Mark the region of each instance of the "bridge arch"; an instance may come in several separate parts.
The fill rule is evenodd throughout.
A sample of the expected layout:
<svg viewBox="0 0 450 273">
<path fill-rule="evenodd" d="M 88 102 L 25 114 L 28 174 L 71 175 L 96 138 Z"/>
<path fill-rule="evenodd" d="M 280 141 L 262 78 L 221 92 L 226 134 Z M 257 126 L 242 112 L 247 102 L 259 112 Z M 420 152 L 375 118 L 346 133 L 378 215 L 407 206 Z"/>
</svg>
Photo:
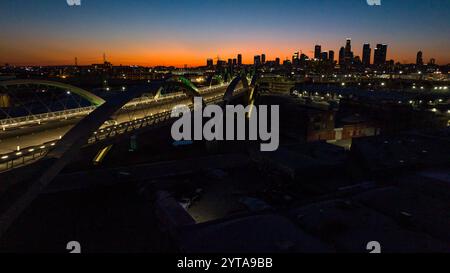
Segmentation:
<svg viewBox="0 0 450 273">
<path fill-rule="evenodd" d="M 247 79 L 245 76 L 239 75 L 241 76 L 238 76 L 232 80 L 225 93 L 223 99 L 224 100 L 226 104 L 230 103 L 233 98 L 233 95 L 239 83 L 242 83 L 244 87 L 244 89 L 248 90 L 249 86 L 249 84 Z"/>
<path fill-rule="evenodd" d="M 183 77 L 173 77 L 166 80 L 155 82 L 148 84 L 133 86 L 129 88 L 127 92 L 120 93 L 109 99 L 98 107 L 66 133 L 56 145 L 46 156 L 43 160 L 51 160 L 55 163 L 41 176 L 47 181 L 49 178 L 46 173 L 53 179 L 65 165 L 69 163 L 71 160 L 92 135 L 99 128 L 112 116 L 123 107 L 132 100 L 141 96 L 145 93 L 152 92 L 150 93 L 159 92 L 167 84 L 174 84 L 185 88 L 189 97 L 201 96 L 196 86 L 192 84 L 189 80 Z"/>
<path fill-rule="evenodd" d="M 224 95 L 223 101 L 224 100 L 226 104 L 230 103 L 233 98 L 233 95 L 235 91 L 238 84 L 242 82 L 243 86 L 247 93 L 246 96 L 246 103 L 249 104 L 253 104 L 255 95 L 256 90 L 257 92 L 256 82 L 259 77 L 259 75 L 254 75 L 252 78 L 251 82 L 249 83 L 247 76 L 245 74 L 235 77 L 228 87 Z"/>
<path fill-rule="evenodd" d="M 7 209 L 5 213 L 0 216 L 0 238 L 9 226 L 41 192 L 61 171 L 65 166 L 71 162 L 95 131 L 103 125 L 112 115 L 123 107 L 129 102 L 145 93 L 158 91 L 168 82 L 180 85 L 186 88 L 188 95 L 193 97 L 197 96 L 201 96 L 197 88 L 190 81 L 183 77 L 174 77 L 164 81 L 156 82 L 144 85 L 130 87 L 127 92 L 121 93 L 105 101 L 82 90 L 68 85 L 58 83 L 43 81 L 18 81 L 18 84 L 22 84 L 41 83 L 53 86 L 66 88 L 70 87 L 70 91 L 87 97 L 100 104 L 97 108 L 68 131 L 49 153 L 42 159 L 38 169 L 40 170 L 38 175 L 28 186 L 25 193 Z M 227 89 L 225 99 L 231 99 L 235 88 L 240 81 L 244 82 L 244 87 L 248 88 L 248 81 L 245 75 L 242 79 L 238 77 L 232 81 L 234 87 Z"/>
<path fill-rule="evenodd" d="M 31 85 L 41 85 L 45 86 L 54 87 L 66 90 L 78 95 L 91 103 L 96 106 L 102 105 L 106 101 L 101 98 L 90 92 L 81 88 L 71 85 L 63 83 L 52 81 L 43 80 L 25 79 L 18 79 L 15 80 L 0 81 L 0 86 L 1 86 L 7 89 L 9 85 L 10 86 Z"/>
<path fill-rule="evenodd" d="M 223 83 L 224 81 L 224 80 L 222 76 L 223 75 L 219 75 L 215 74 L 210 76 L 209 76 L 206 82 L 207 82 L 208 85 L 212 85 L 213 81 L 218 81 L 216 82 Z"/>
<path fill-rule="evenodd" d="M 190 81 L 183 77 L 174 77 L 165 81 L 130 87 L 127 91 L 119 94 L 106 101 L 100 100 L 94 96 L 90 96 L 90 93 L 80 92 L 83 90 L 67 85 L 58 83 L 43 81 L 18 81 L 8 83 L 2 82 L 3 85 L 41 83 L 53 86 L 66 88 L 71 87 L 68 90 L 79 93 L 97 102 L 100 105 L 92 112 L 78 123 L 63 136 L 61 140 L 57 142 L 54 148 L 41 160 L 40 171 L 37 177 L 28 186 L 25 193 L 6 210 L 0 217 L 0 238 L 11 224 L 61 171 L 78 153 L 81 148 L 87 143 L 90 136 L 108 120 L 112 115 L 123 107 L 129 102 L 145 93 L 159 91 L 167 82 L 172 83 L 186 87 L 188 95 L 193 97 L 200 96 L 197 88 Z"/>
<path fill-rule="evenodd" d="M 201 95 L 198 88 L 189 80 L 187 78 L 180 76 L 174 76 L 163 82 L 166 84 L 171 84 L 182 87 L 186 88 L 186 94 L 192 99 L 195 97 L 200 97 Z M 164 84 L 161 84 L 157 90 L 155 94 L 154 98 L 157 99 L 161 96 L 162 91 L 164 87 Z"/>
<path fill-rule="evenodd" d="M 173 77 L 168 80 L 169 82 L 172 81 L 180 82 L 183 86 L 187 88 L 188 93 L 194 96 L 200 96 L 199 89 L 188 79 L 184 77 L 180 76 L 176 76 L 174 77 Z"/>
<path fill-rule="evenodd" d="M 87 142 L 88 138 L 112 116 L 132 100 L 141 96 L 145 93 L 160 93 L 166 84 L 173 84 L 185 88 L 188 96 L 193 99 L 195 97 L 201 96 L 197 87 L 184 77 L 173 77 L 166 80 L 143 85 L 139 85 L 130 87 L 127 92 L 119 94 L 108 100 L 100 106 L 72 128 L 61 140 L 61 145 L 58 143 L 54 149 L 46 156 L 52 158 L 62 158 L 69 150 L 67 148 L 78 150 Z"/>
</svg>

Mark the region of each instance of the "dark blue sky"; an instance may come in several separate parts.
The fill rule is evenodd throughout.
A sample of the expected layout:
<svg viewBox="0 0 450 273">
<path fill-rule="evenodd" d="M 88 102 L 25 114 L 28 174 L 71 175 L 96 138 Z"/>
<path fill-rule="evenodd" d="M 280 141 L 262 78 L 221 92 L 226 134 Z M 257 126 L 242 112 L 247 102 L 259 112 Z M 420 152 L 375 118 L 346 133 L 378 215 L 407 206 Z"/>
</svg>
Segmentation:
<svg viewBox="0 0 450 273">
<path fill-rule="evenodd" d="M 69 7 L 64 0 L 0 0 L 0 23 L 2 27 L 0 45 L 0 62 L 23 64 L 50 64 L 71 63 L 76 55 L 82 63 L 91 63 L 100 60 L 104 51 L 114 63 L 194 65 L 202 64 L 207 57 L 217 57 L 227 58 L 239 53 L 244 54 L 244 59 L 250 61 L 254 54 L 266 53 L 269 59 L 279 57 L 283 59 L 300 50 L 310 55 L 316 42 L 321 44 L 324 50 L 332 49 L 336 51 L 344 44 L 346 36 L 352 38 L 356 55 L 360 55 L 363 42 L 390 44 L 388 57 L 401 61 L 414 61 L 417 50 L 423 50 L 425 59 L 433 57 L 440 63 L 450 63 L 450 0 L 381 0 L 383 5 L 376 7 L 367 5 L 366 0 L 135 0 L 82 0 L 81 7 Z"/>
</svg>

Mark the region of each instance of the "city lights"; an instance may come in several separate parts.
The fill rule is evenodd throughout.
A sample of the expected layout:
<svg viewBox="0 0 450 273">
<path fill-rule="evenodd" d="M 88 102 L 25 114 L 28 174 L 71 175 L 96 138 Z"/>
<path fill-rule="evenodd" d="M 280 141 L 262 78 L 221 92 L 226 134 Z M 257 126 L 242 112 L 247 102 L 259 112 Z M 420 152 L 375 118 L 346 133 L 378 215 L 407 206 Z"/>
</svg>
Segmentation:
<svg viewBox="0 0 450 273">
<path fill-rule="evenodd" d="M 400 1 L 293 1 L 289 0 L 205 1 L 182 0 L 88 1 L 0 1 L 1 38 L 0 91 L 0 253 L 146 253 L 144 270 L 200 272 L 231 271 L 268 271 L 290 272 L 306 270 L 308 261 L 313 266 L 342 264 L 364 271 L 376 264 L 368 260 L 362 268 L 339 254 L 337 264 L 327 256 L 301 258 L 302 253 L 358 253 L 366 255 L 385 253 L 450 253 L 449 187 L 450 123 L 450 48 L 448 34 L 450 2 L 444 0 Z M 424 259 L 410 259 L 401 265 L 407 265 Z M 159 258 L 152 253 L 168 253 Z M 290 270 L 282 267 L 293 262 Z"/>
</svg>

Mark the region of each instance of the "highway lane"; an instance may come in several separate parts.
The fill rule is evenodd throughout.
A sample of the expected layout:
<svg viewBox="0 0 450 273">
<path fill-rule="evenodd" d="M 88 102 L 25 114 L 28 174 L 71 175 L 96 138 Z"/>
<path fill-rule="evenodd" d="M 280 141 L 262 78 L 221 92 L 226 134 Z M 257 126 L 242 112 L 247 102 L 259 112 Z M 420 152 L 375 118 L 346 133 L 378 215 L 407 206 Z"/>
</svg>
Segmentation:
<svg viewBox="0 0 450 273">
<path fill-rule="evenodd" d="M 82 118 L 75 118 L 77 119 L 64 120 L 42 124 L 38 126 L 33 126 L 23 127 L 16 129 L 12 131 L 8 131 L 0 132 L 0 155 L 10 153 L 18 150 L 18 145 L 20 150 L 29 147 L 37 146 L 50 141 L 57 140 L 61 137 L 75 125 Z"/>
</svg>

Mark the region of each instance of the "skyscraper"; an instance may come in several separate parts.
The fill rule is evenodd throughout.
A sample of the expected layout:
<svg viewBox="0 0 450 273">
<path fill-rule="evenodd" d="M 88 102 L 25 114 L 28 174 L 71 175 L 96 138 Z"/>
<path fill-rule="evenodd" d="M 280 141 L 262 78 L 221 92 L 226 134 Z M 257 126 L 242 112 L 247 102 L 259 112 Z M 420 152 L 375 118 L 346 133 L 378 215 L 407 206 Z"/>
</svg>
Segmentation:
<svg viewBox="0 0 450 273">
<path fill-rule="evenodd" d="M 320 59 L 321 55 L 321 45 L 316 45 L 315 48 L 314 58 L 316 59 Z"/>
<path fill-rule="evenodd" d="M 351 40 L 352 39 L 348 38 L 346 40 L 345 52 L 344 53 L 345 59 L 344 63 L 348 66 L 350 66 L 353 62 L 353 53 L 351 49 Z"/>
<path fill-rule="evenodd" d="M 374 65 L 379 65 L 380 63 L 381 46 L 381 44 L 377 44 L 376 48 L 374 50 Z"/>
<path fill-rule="evenodd" d="M 382 62 L 385 63 L 386 63 L 387 57 L 387 47 L 389 47 L 385 44 L 382 44 Z"/>
<path fill-rule="evenodd" d="M 218 59 L 216 64 L 218 68 L 226 66 L 226 61 Z"/>
<path fill-rule="evenodd" d="M 371 60 L 371 49 L 370 44 L 366 43 L 363 47 L 362 60 L 363 65 L 366 67 L 370 66 Z"/>
<path fill-rule="evenodd" d="M 237 58 L 238 66 L 242 66 L 242 54 L 238 54 Z"/>
<path fill-rule="evenodd" d="M 309 60 L 308 56 L 306 56 L 306 55 L 302 53 L 300 56 L 300 63 L 303 64 L 308 60 Z"/>
<path fill-rule="evenodd" d="M 207 65 L 206 63 L 207 67 L 213 67 L 214 63 L 213 65 L 213 59 L 209 59 L 211 58 L 207 59 Z"/>
<path fill-rule="evenodd" d="M 256 55 L 255 57 L 254 55 L 254 65 L 256 66 L 260 66 L 261 64 L 261 57 L 260 55 Z"/>
<path fill-rule="evenodd" d="M 266 63 L 266 56 L 267 55 L 263 54 L 261 56 L 261 63 L 264 64 Z"/>
<path fill-rule="evenodd" d="M 346 56 L 350 56 L 351 50 L 351 40 L 352 39 L 348 38 L 346 40 L 345 52 Z"/>
<path fill-rule="evenodd" d="M 332 62 L 334 62 L 334 54 L 335 54 L 333 50 L 330 50 L 328 54 L 328 59 Z"/>
<path fill-rule="evenodd" d="M 416 61 L 416 65 L 421 66 L 423 65 L 423 55 L 422 51 L 419 51 L 417 54 Z"/>
<path fill-rule="evenodd" d="M 343 47 L 341 47 L 339 53 L 339 65 L 344 65 L 345 63 L 345 48 Z"/>
<path fill-rule="evenodd" d="M 275 60 L 275 63 L 278 67 L 280 64 L 280 58 L 277 57 Z"/>
<path fill-rule="evenodd" d="M 320 59 L 324 61 L 328 60 L 328 52 L 322 52 L 321 54 L 321 58 Z"/>
<path fill-rule="evenodd" d="M 299 52 L 295 52 L 292 58 L 292 64 L 295 65 L 299 65 L 299 59 L 300 53 Z"/>
<path fill-rule="evenodd" d="M 377 65 L 383 65 L 386 63 L 387 53 L 387 45 L 385 44 L 377 44 L 374 54 L 374 64 Z"/>
</svg>

